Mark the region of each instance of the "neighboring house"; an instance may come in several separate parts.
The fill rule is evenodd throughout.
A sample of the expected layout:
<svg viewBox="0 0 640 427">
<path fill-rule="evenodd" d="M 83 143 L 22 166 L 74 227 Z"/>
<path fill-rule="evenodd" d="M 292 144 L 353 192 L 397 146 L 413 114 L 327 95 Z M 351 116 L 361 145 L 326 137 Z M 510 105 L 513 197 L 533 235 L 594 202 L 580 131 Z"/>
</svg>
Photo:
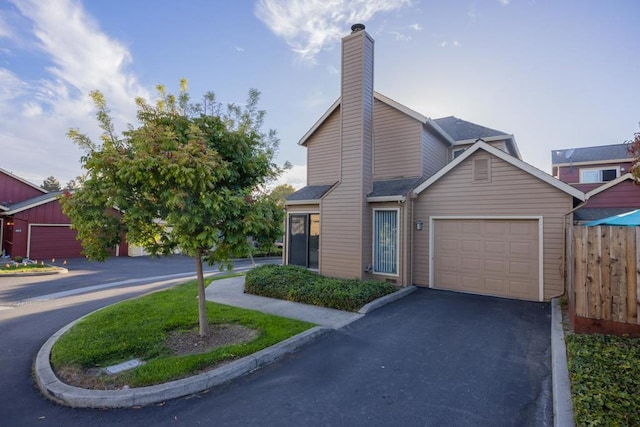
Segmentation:
<svg viewBox="0 0 640 427">
<path fill-rule="evenodd" d="M 513 135 L 478 125 L 453 117 L 432 120 L 374 91 L 373 86 L 373 40 L 361 25 L 354 25 L 352 33 L 342 39 L 342 73 L 341 96 L 299 142 L 307 151 L 307 186 L 287 197 L 287 224 L 284 257 L 285 263 L 304 266 L 329 276 L 345 278 L 372 278 L 386 280 L 401 286 L 414 285 L 537 301 L 547 300 L 563 293 L 564 226 L 572 220 L 572 210 L 584 197 L 584 193 L 523 162 L 518 151 Z"/>
<path fill-rule="evenodd" d="M 629 144 L 615 144 L 600 146 L 571 148 L 571 149 L 552 150 L 552 173 L 554 177 L 577 188 L 586 193 L 608 182 L 615 180 L 629 171 L 634 161 L 628 150 Z"/>
<path fill-rule="evenodd" d="M 587 200 L 574 212 L 574 220 L 579 223 L 603 218 L 631 211 L 640 208 L 640 187 L 637 182 L 629 172 L 635 160 L 628 151 L 630 144 L 616 144 L 592 147 L 582 147 L 552 151 L 552 172 L 555 177 L 585 192 Z"/>
<path fill-rule="evenodd" d="M 55 258 L 62 258 L 83 257 L 81 243 L 76 239 L 77 231 L 70 229 L 71 221 L 62 211 L 58 199 L 60 192 L 48 193 L 35 185 L 24 180 L 0 168 L 0 239 L 3 251 L 13 257 L 21 256 L 36 260 L 45 260 Z M 127 255 L 126 243 L 124 242 L 113 251 L 115 255 Z"/>
</svg>

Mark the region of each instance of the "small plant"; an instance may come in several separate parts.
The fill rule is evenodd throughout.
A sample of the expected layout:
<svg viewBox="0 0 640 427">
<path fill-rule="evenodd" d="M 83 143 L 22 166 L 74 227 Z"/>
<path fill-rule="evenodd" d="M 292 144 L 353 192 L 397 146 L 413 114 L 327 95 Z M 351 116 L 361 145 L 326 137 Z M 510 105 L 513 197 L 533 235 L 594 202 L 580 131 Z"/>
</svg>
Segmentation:
<svg viewBox="0 0 640 427">
<path fill-rule="evenodd" d="M 15 261 L 17 263 L 22 263 L 24 259 L 24 257 L 20 256 L 15 256 L 14 258 L 13 256 L 13 261 Z"/>
<path fill-rule="evenodd" d="M 245 285 L 245 292 L 259 295 L 349 311 L 357 311 L 364 305 L 373 300 L 398 290 L 394 285 L 385 282 L 373 280 L 359 280 L 353 279 L 347 280 L 324 277 L 300 267 L 287 265 L 288 266 L 266 265 L 253 269 L 247 273 Z"/>
</svg>

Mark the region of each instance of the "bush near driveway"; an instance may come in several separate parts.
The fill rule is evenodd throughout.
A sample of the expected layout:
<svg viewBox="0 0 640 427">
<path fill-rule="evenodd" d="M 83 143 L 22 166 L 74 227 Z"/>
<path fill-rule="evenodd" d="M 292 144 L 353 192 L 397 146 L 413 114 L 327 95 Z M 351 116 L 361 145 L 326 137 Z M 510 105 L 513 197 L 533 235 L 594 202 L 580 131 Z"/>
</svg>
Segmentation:
<svg viewBox="0 0 640 427">
<path fill-rule="evenodd" d="M 357 311 L 365 304 L 385 295 L 395 292 L 398 288 L 390 283 L 373 280 L 358 280 L 354 279 L 346 280 L 321 276 L 301 267 L 291 266 L 265 265 L 251 270 L 246 274 L 245 292 L 258 295 L 349 311 Z"/>
<path fill-rule="evenodd" d="M 577 426 L 640 426 L 640 339 L 603 335 L 585 335 L 571 334 L 566 337 L 569 370 L 571 379 L 575 422 Z"/>
</svg>

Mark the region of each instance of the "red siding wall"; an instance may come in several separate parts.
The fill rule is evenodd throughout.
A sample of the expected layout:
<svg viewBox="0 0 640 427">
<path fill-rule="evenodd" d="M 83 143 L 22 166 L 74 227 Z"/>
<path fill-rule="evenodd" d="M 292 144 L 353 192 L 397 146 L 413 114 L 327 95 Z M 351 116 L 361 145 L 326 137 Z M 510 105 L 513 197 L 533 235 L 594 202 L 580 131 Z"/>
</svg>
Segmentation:
<svg viewBox="0 0 640 427">
<path fill-rule="evenodd" d="M 46 192 L 33 187 L 1 171 L 0 172 L 0 203 L 12 204 L 21 202 L 34 197 L 40 196 Z"/>
<path fill-rule="evenodd" d="M 559 168 L 560 170 L 559 179 L 564 182 L 571 184 L 575 184 L 580 182 L 580 169 L 605 168 L 609 167 L 610 168 L 620 166 L 624 167 L 626 171 L 621 171 L 621 174 L 627 173 L 632 163 L 631 161 L 626 163 L 604 164 L 574 165 L 572 166 L 563 166 Z"/>
<path fill-rule="evenodd" d="M 626 180 L 610 188 L 597 194 L 589 199 L 585 207 L 592 208 L 621 207 L 626 208 L 640 208 L 640 186 L 631 180 Z"/>
</svg>

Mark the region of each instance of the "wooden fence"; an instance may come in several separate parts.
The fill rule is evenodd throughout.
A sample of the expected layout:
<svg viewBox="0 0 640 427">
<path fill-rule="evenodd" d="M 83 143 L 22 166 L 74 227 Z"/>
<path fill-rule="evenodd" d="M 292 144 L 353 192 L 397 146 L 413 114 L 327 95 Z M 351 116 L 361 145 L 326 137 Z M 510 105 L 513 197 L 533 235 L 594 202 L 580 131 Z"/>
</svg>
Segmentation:
<svg viewBox="0 0 640 427">
<path fill-rule="evenodd" d="M 575 261 L 569 266 L 567 294 L 577 316 L 640 325 L 640 286 L 640 227 L 604 226 L 587 227 L 583 226 L 572 226 L 568 234 L 568 259 Z"/>
</svg>

